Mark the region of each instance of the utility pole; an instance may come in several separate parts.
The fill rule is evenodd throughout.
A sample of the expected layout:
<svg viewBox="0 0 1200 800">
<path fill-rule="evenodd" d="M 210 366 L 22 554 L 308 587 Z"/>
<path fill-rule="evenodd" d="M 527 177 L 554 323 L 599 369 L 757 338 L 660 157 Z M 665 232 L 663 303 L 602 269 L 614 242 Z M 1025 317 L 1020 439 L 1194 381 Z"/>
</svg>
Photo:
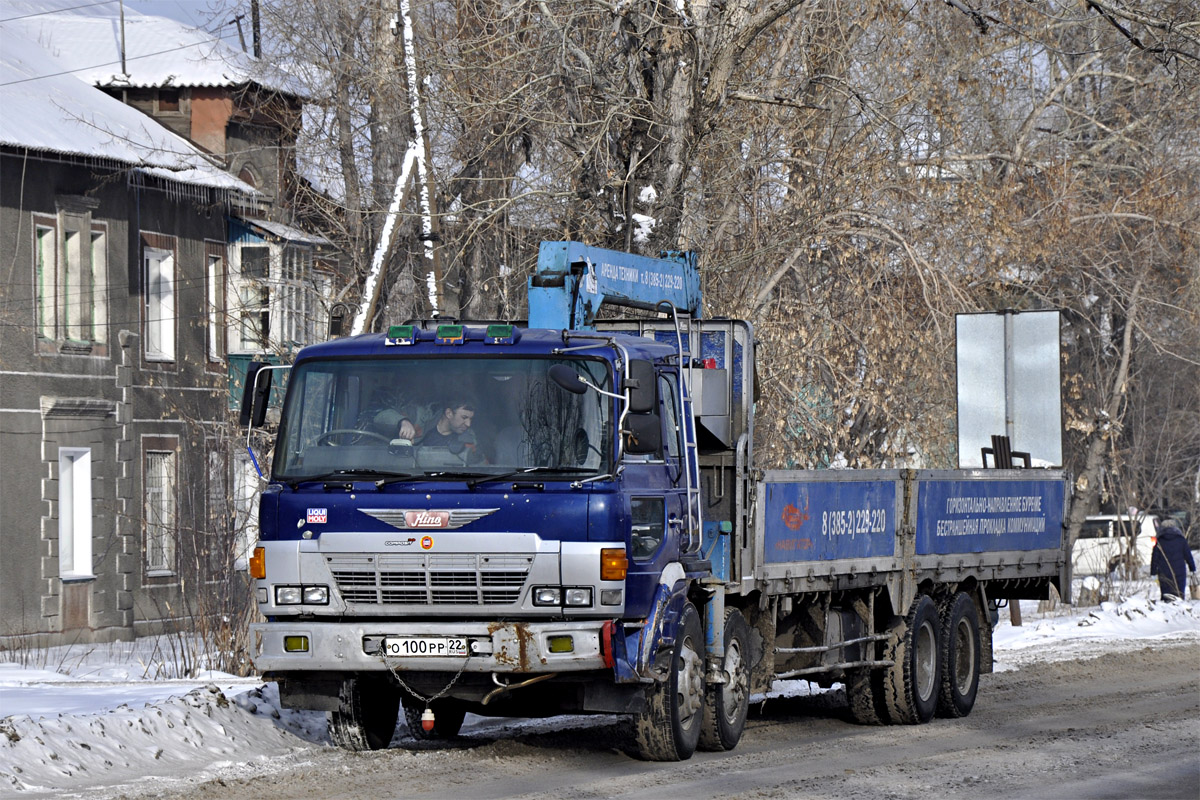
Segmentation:
<svg viewBox="0 0 1200 800">
<path fill-rule="evenodd" d="M 120 42 L 120 62 L 122 75 L 126 77 L 129 75 L 126 64 L 125 18 L 123 0 L 119 4 Z"/>
<path fill-rule="evenodd" d="M 253 54 L 255 58 L 262 58 L 259 0 L 251 0 L 252 41 L 253 45 Z"/>
</svg>

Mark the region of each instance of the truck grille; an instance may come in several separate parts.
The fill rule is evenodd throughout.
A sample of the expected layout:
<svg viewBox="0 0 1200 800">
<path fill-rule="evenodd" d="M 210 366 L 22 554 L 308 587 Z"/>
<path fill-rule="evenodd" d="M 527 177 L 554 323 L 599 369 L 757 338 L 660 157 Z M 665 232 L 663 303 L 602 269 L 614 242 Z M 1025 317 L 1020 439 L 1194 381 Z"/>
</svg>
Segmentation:
<svg viewBox="0 0 1200 800">
<path fill-rule="evenodd" d="M 421 554 L 401 555 L 333 554 L 325 557 L 342 598 L 350 604 L 391 605 L 508 605 L 519 601 L 533 560 L 532 556 L 508 554 Z"/>
</svg>

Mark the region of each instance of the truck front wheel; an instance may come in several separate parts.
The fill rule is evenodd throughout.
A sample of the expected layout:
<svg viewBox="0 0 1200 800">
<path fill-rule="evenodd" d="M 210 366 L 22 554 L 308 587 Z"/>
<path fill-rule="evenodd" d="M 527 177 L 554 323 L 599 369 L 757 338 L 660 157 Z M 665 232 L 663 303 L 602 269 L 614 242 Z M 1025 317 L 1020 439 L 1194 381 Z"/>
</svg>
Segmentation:
<svg viewBox="0 0 1200 800">
<path fill-rule="evenodd" d="M 685 603 L 678 627 L 667 679 L 649 691 L 647 710 L 635 718 L 637 757 L 650 761 L 680 761 L 689 759 L 697 747 L 703 722 L 704 700 L 704 638 L 699 616 L 691 602 Z"/>
<path fill-rule="evenodd" d="M 355 751 L 377 750 L 387 748 L 394 734 L 398 719 L 400 699 L 398 689 L 386 681 L 359 677 L 347 679 L 343 682 L 339 698 L 339 709 L 328 713 L 329 733 L 334 744 L 344 749 Z"/>
<path fill-rule="evenodd" d="M 748 711 L 750 672 L 749 628 L 742 614 L 737 609 L 729 609 L 726 613 L 724 628 L 724 659 L 723 668 L 728 678 L 727 682 L 709 687 L 706 692 L 703 726 L 700 733 L 699 748 L 706 751 L 729 751 L 736 746 L 743 732 Z"/>
</svg>

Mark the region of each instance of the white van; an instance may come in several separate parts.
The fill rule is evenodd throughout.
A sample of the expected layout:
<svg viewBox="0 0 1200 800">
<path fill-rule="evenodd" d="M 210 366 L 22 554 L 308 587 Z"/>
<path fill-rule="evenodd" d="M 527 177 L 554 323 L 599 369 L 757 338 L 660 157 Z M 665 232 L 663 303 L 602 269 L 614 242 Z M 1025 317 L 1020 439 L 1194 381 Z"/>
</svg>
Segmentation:
<svg viewBox="0 0 1200 800">
<path fill-rule="evenodd" d="M 1121 564 L 1125 556 L 1132 549 L 1137 565 L 1148 568 L 1157 539 L 1156 523 L 1154 516 L 1138 515 L 1132 518 L 1125 515 L 1088 515 L 1072 550 L 1072 567 L 1075 575 L 1107 575 Z"/>
</svg>

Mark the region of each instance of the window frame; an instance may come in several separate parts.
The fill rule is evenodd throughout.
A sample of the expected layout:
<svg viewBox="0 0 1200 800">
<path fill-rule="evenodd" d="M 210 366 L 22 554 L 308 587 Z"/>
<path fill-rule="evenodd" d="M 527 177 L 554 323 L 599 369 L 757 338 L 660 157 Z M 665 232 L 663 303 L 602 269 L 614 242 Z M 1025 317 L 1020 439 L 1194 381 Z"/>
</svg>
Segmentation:
<svg viewBox="0 0 1200 800">
<path fill-rule="evenodd" d="M 177 361 L 178 353 L 178 249 L 176 237 L 166 235 L 143 232 L 141 236 L 141 268 L 143 295 L 141 304 L 143 328 L 143 355 L 147 362 L 170 363 Z M 169 284 L 169 308 L 164 316 L 161 306 L 164 293 L 157 291 L 152 295 L 150 263 L 152 255 L 162 254 L 167 257 L 158 260 L 161 275 L 161 264 L 166 263 L 170 265 Z M 160 304 L 159 317 L 152 317 L 152 298 L 158 298 Z M 159 335 L 157 342 L 152 334 L 157 324 Z"/>
<path fill-rule="evenodd" d="M 57 214 L 31 213 L 31 273 L 33 328 L 39 351 L 45 353 L 62 352 L 80 355 L 92 354 L 106 343 L 108 307 L 108 223 L 93 221 L 92 213 L 99 203 L 86 197 L 60 196 L 56 198 Z"/>
<path fill-rule="evenodd" d="M 91 342 L 104 345 L 107 341 L 108 311 L 108 269 L 109 265 L 108 248 L 109 233 L 107 223 L 99 223 L 93 222 L 90 230 L 89 247 L 91 264 L 92 298 Z M 97 240 L 101 245 L 97 250 Z"/>
<path fill-rule="evenodd" d="M 205 241 L 204 248 L 207 323 L 206 348 L 208 362 L 218 363 L 222 361 L 227 353 L 226 327 L 227 275 L 227 248 L 223 242 Z"/>
<path fill-rule="evenodd" d="M 272 306 L 276 294 L 272 290 L 273 256 L 270 245 L 264 242 L 241 242 L 234 249 L 236 256 L 236 273 L 229 282 L 228 295 L 230 303 L 228 344 L 237 346 L 227 348 L 227 352 L 248 353 L 266 353 L 271 343 Z M 248 275 L 246 269 L 245 250 L 266 250 L 266 257 L 263 274 Z M 257 335 L 254 340 L 247 336 L 247 331 L 254 331 Z"/>
<path fill-rule="evenodd" d="M 48 341 L 56 341 L 58 337 L 58 239 L 60 227 L 57 217 L 33 214 L 33 250 L 32 254 L 35 332 L 38 338 Z M 45 260 L 48 254 L 50 263 Z"/>
<path fill-rule="evenodd" d="M 86 447 L 59 447 L 58 452 L 58 548 L 60 579 L 65 581 L 91 579 L 95 577 L 92 561 L 95 500 L 92 490 L 92 450 Z"/>
<path fill-rule="evenodd" d="M 143 495 L 142 512 L 143 554 L 142 563 L 147 578 L 169 577 L 177 574 L 177 562 L 179 539 L 179 520 L 178 465 L 179 461 L 178 440 L 174 437 L 144 437 L 142 443 L 142 489 Z M 151 456 L 164 456 L 163 487 L 159 490 L 151 487 Z M 152 536 L 157 538 L 158 534 L 151 531 L 151 525 L 161 525 L 162 551 L 161 560 L 152 560 Z M 151 521 L 152 502 L 155 497 L 159 498 L 159 510 L 166 519 L 165 523 Z"/>
</svg>

